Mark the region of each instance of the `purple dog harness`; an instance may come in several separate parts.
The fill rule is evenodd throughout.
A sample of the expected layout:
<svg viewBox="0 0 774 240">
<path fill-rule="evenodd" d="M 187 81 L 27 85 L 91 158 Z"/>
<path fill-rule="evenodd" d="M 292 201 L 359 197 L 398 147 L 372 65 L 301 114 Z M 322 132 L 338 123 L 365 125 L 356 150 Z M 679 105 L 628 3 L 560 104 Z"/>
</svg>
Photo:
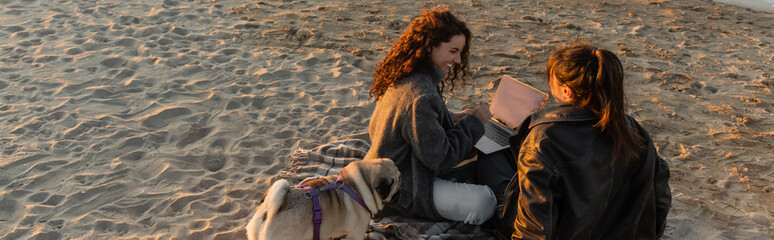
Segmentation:
<svg viewBox="0 0 774 240">
<path fill-rule="evenodd" d="M 328 184 L 317 189 L 312 188 L 306 184 L 302 184 L 297 187 L 308 191 L 303 195 L 307 198 L 311 198 L 313 202 L 313 215 L 314 231 L 313 240 L 320 240 L 320 226 L 322 221 L 321 208 L 319 202 L 318 196 L 325 192 L 330 190 L 341 189 L 346 193 L 353 199 L 362 206 L 370 213 L 371 213 L 367 206 L 362 198 L 347 185 L 343 183 L 342 175 L 339 175 L 336 181 L 333 183 Z"/>
</svg>

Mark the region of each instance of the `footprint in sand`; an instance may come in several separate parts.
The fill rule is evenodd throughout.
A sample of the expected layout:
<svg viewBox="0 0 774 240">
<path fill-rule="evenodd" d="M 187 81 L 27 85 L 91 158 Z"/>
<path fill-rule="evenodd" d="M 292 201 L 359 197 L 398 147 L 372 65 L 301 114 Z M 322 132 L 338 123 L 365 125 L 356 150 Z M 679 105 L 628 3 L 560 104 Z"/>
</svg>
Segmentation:
<svg viewBox="0 0 774 240">
<path fill-rule="evenodd" d="M 210 128 L 198 126 L 192 126 L 189 130 L 184 133 L 182 139 L 177 143 L 177 147 L 179 148 L 183 148 L 190 144 L 198 141 L 205 137 L 211 133 L 213 128 L 209 127 Z"/>
<path fill-rule="evenodd" d="M 227 160 L 227 158 L 224 154 L 220 153 L 216 153 L 218 154 L 208 154 L 202 157 L 202 167 L 209 171 L 213 172 L 217 172 L 218 171 L 224 167 Z"/>
<path fill-rule="evenodd" d="M 127 47 L 136 47 L 139 41 L 133 38 L 122 38 L 117 41 L 114 43 L 118 46 Z"/>
<path fill-rule="evenodd" d="M 219 52 L 224 55 L 230 56 L 240 52 L 242 51 L 238 49 L 228 48 L 230 49 L 224 49 L 220 51 Z"/>
<path fill-rule="evenodd" d="M 14 200 L 9 198 L 8 194 L 4 194 L 6 195 L 0 195 L 0 218 L 3 222 L 12 220 L 17 216 L 14 216 L 17 212 L 20 207 L 18 202 Z"/>
<path fill-rule="evenodd" d="M 161 37 L 161 38 L 157 40 L 157 43 L 162 46 L 170 45 L 175 43 L 175 41 L 169 38 L 163 37 Z"/>
<path fill-rule="evenodd" d="M 9 26 L 4 29 L 4 31 L 11 33 L 16 33 L 21 32 L 25 30 L 25 28 L 20 26 Z"/>
<path fill-rule="evenodd" d="M 22 32 L 16 32 L 11 35 L 12 37 L 17 38 L 26 38 L 30 36 L 31 34 L 29 32 L 25 32 L 21 31 Z"/>
<path fill-rule="evenodd" d="M 192 114 L 194 112 L 190 109 L 185 107 L 172 107 L 163 109 L 147 116 L 142 121 L 142 126 L 147 127 L 153 129 L 157 129 L 162 128 L 169 124 L 173 120 L 185 116 Z"/>
<path fill-rule="evenodd" d="M 232 101 L 234 100 L 230 101 L 229 102 L 226 106 L 226 110 L 231 110 L 236 109 L 242 107 L 242 104 L 236 101 Z"/>
<path fill-rule="evenodd" d="M 128 78 L 134 75 L 135 73 L 136 72 L 131 70 L 125 69 L 123 70 L 122 70 L 115 75 L 115 79 L 119 80 L 123 80 Z"/>
<path fill-rule="evenodd" d="M 190 34 L 190 31 L 184 28 L 176 27 L 174 27 L 171 31 L 171 32 L 180 36 L 186 36 Z"/>
<path fill-rule="evenodd" d="M 100 62 L 100 66 L 101 65 L 111 68 L 115 68 L 120 67 L 126 64 L 127 62 L 128 61 L 121 57 L 111 57 L 113 58 L 108 58 Z"/>
<path fill-rule="evenodd" d="M 93 229 L 94 232 L 99 232 L 103 233 L 108 232 L 113 232 L 119 234 L 117 235 L 122 235 L 126 234 L 129 230 L 130 228 L 129 224 L 123 222 L 117 223 L 110 221 L 102 220 L 100 220 L 95 222 Z"/>
<path fill-rule="evenodd" d="M 273 71 L 275 72 L 261 74 L 258 78 L 263 81 L 280 80 L 289 79 L 292 75 L 291 71 L 285 70 L 276 70 L 278 71 Z"/>
<path fill-rule="evenodd" d="M 17 16 L 21 15 L 25 13 L 25 11 L 16 9 L 12 9 L 14 10 L 9 10 L 5 12 L 4 13 L 4 14 L 9 15 L 13 15 Z"/>
<path fill-rule="evenodd" d="M 140 23 L 140 19 L 134 16 L 122 16 L 120 17 L 119 18 L 119 22 L 123 25 L 129 25 L 136 24 Z"/>
<path fill-rule="evenodd" d="M 65 197 L 66 196 L 60 195 L 51 195 L 45 202 L 41 203 L 42 205 L 51 206 L 56 206 L 60 204 Z"/>
<path fill-rule="evenodd" d="M 199 183 L 192 189 L 192 192 L 200 192 L 208 189 L 212 187 L 213 186 L 217 185 L 220 181 L 212 179 L 201 179 Z"/>
<path fill-rule="evenodd" d="M 41 37 L 54 34 L 56 33 L 56 31 L 52 29 L 40 29 L 42 30 L 37 30 L 32 33 L 36 35 L 40 37 Z"/>
<path fill-rule="evenodd" d="M 238 190 L 233 190 L 227 193 L 226 196 L 233 198 L 239 199 L 243 198 L 248 195 L 249 195 L 250 191 L 248 190 L 240 189 L 236 189 Z"/>
<path fill-rule="evenodd" d="M 230 62 L 233 58 L 233 57 L 226 55 L 216 55 L 209 58 L 214 62 L 220 64 L 222 64 Z"/>
<path fill-rule="evenodd" d="M 49 197 L 49 193 L 45 192 L 40 192 L 29 196 L 28 199 L 30 201 L 35 203 L 39 203 L 44 201 Z"/>
<path fill-rule="evenodd" d="M 24 47 L 36 46 L 42 44 L 42 40 L 40 39 L 30 39 L 32 40 L 28 40 L 20 42 L 17 45 Z"/>
<path fill-rule="evenodd" d="M 58 56 L 52 55 L 46 55 L 48 56 L 43 56 L 36 58 L 35 62 L 40 63 L 46 63 L 58 60 L 59 58 Z"/>
<path fill-rule="evenodd" d="M 168 209 L 169 210 L 173 213 L 178 213 L 182 212 L 189 206 L 191 202 L 204 198 L 204 196 L 200 195 L 186 195 L 173 200 Z"/>
<path fill-rule="evenodd" d="M 124 161 L 137 161 L 143 158 L 147 153 L 144 151 L 134 151 L 123 155 L 119 157 L 119 160 Z"/>
<path fill-rule="evenodd" d="M 58 232 L 42 232 L 32 236 L 30 239 L 62 239 L 62 234 Z"/>
<path fill-rule="evenodd" d="M 84 50 L 87 51 L 96 51 L 101 50 L 107 47 L 107 44 L 102 43 L 90 42 L 86 42 L 81 44 Z M 77 41 L 80 42 L 80 40 Z"/>
</svg>

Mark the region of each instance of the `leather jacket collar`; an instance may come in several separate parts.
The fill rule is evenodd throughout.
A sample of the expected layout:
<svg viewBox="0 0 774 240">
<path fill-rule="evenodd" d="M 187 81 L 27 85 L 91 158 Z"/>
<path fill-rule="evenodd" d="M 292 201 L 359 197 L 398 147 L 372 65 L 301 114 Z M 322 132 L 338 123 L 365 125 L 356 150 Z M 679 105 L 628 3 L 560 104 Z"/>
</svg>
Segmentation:
<svg viewBox="0 0 774 240">
<path fill-rule="evenodd" d="M 537 125 L 542 124 L 554 122 L 571 121 L 583 121 L 598 120 L 598 118 L 590 109 L 584 108 L 579 108 L 573 105 L 569 104 L 560 104 L 558 105 L 552 105 L 543 109 L 536 114 L 533 114 L 529 128 L 532 128 Z"/>
</svg>

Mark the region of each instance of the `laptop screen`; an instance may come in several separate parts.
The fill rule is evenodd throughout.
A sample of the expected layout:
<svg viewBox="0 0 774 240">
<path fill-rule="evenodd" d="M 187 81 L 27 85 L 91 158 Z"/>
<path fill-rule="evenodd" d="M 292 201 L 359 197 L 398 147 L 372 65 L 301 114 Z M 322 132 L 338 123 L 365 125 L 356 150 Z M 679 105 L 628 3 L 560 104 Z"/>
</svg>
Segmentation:
<svg viewBox="0 0 774 240">
<path fill-rule="evenodd" d="M 509 128 L 514 129 L 518 127 L 528 116 L 543 107 L 548 98 L 548 94 L 541 91 L 518 80 L 505 75 L 503 76 L 490 106 L 490 111 L 495 119 L 505 123 Z"/>
</svg>

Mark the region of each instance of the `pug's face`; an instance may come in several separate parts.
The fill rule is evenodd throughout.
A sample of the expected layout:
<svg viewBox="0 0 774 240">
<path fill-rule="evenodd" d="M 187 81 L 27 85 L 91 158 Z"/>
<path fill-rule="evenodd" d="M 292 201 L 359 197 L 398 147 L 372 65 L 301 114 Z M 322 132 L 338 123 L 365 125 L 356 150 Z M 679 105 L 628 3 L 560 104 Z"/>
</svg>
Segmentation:
<svg viewBox="0 0 774 240">
<path fill-rule="evenodd" d="M 357 178 L 361 178 L 367 189 L 358 189 L 362 195 L 364 191 L 368 191 L 372 197 L 373 203 L 378 210 L 382 209 L 385 203 L 389 203 L 397 199 L 396 195 L 400 188 L 400 173 L 393 161 L 383 158 L 381 159 L 373 159 L 354 162 L 349 164 L 343 169 L 341 174 L 346 178 L 350 178 L 350 181 L 358 182 Z M 368 196 L 360 196 L 366 201 Z M 366 205 L 372 205 L 367 202 Z"/>
</svg>

